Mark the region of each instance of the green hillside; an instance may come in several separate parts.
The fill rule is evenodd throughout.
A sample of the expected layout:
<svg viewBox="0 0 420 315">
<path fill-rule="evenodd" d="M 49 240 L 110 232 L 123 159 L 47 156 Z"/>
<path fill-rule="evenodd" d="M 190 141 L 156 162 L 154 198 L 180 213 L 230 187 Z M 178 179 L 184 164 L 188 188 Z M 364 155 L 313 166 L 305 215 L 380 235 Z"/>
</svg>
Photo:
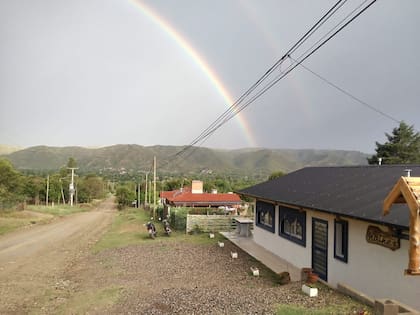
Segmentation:
<svg viewBox="0 0 420 315">
<path fill-rule="evenodd" d="M 289 172 L 306 166 L 361 165 L 367 164 L 366 158 L 368 155 L 360 152 L 352 151 L 316 150 L 267 149 L 263 148 L 255 149 L 221 150 L 197 147 L 187 150 L 183 155 L 176 155 L 184 147 L 172 146 L 151 146 L 147 147 L 138 145 L 115 145 L 101 148 L 65 147 L 57 147 L 39 146 L 27 148 L 4 156 L 11 161 L 17 169 L 42 170 L 55 170 L 65 165 L 70 157 L 75 158 L 81 171 L 88 172 L 95 172 L 107 170 L 145 171 L 151 170 L 153 157 L 156 156 L 159 171 L 164 173 L 183 174 L 190 174 L 207 172 L 216 174 L 220 173 L 244 175 L 268 175 L 275 171 Z"/>
<path fill-rule="evenodd" d="M 17 151 L 23 149 L 22 147 L 14 146 L 4 145 L 0 144 L 0 155 L 9 154 Z"/>
</svg>

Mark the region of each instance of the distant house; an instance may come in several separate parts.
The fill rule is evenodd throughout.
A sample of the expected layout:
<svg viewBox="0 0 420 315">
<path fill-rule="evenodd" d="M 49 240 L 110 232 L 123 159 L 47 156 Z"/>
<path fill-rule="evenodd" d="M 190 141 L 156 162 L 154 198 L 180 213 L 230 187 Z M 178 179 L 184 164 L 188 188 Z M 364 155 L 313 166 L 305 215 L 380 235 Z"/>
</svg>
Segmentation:
<svg viewBox="0 0 420 315">
<path fill-rule="evenodd" d="M 255 199 L 255 212 L 254 241 L 273 253 L 299 268 L 310 267 L 326 282 L 333 287 L 342 284 L 355 289 L 370 297 L 377 299 L 392 298 L 420 310 L 420 276 L 408 276 L 404 274 L 408 259 L 409 210 L 407 205 L 394 205 L 389 215 L 382 216 L 383 202 L 401 176 L 406 176 L 406 168 L 411 169 L 411 176 L 420 176 L 420 165 L 388 166 L 376 166 L 344 167 L 309 167 L 291 173 L 282 177 L 247 188 L 237 193 Z"/>
<path fill-rule="evenodd" d="M 226 209 L 237 209 L 241 204 L 241 200 L 238 194 L 232 193 L 217 193 L 216 189 L 209 193 L 203 192 L 203 182 L 201 181 L 194 180 L 191 187 L 187 187 L 172 191 L 162 191 L 160 194 L 161 201 L 165 208 L 176 207 L 209 207 L 214 208 L 223 207 Z"/>
</svg>

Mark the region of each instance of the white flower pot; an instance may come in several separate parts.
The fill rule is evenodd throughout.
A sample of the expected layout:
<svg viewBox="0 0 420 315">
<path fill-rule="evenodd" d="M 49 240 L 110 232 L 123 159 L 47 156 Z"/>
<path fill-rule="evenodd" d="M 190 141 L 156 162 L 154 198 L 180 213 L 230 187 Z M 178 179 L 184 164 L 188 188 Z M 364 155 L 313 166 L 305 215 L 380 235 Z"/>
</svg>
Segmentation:
<svg viewBox="0 0 420 315">
<path fill-rule="evenodd" d="M 311 297 L 317 297 L 318 295 L 318 288 L 311 287 L 305 284 L 303 284 L 302 287 L 302 291 L 306 294 Z"/>
<path fill-rule="evenodd" d="M 224 242 L 220 242 L 220 240 L 218 243 L 219 247 L 224 247 Z"/>
<path fill-rule="evenodd" d="M 238 253 L 236 252 L 231 252 L 231 257 L 234 259 L 238 258 Z"/>
<path fill-rule="evenodd" d="M 256 267 L 252 267 L 249 269 L 251 269 L 253 276 L 259 276 L 259 269 Z"/>
</svg>

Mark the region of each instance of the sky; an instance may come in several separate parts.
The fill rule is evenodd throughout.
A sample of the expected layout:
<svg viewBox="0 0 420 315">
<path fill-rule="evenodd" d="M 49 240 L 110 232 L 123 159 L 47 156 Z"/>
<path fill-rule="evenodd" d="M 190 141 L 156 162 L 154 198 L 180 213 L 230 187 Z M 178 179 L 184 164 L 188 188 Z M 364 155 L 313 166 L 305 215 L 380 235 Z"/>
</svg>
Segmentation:
<svg viewBox="0 0 420 315">
<path fill-rule="evenodd" d="M 0 0 L 0 144 L 28 147 L 37 145 L 98 147 L 116 144 L 163 145 L 188 145 L 285 54 L 292 46 L 337 1 L 231 0 L 158 0 L 148 1 L 126 0 Z M 390 133 L 402 120 L 420 130 L 420 64 L 418 60 L 420 19 L 420 0 L 379 0 L 305 61 L 303 65 L 364 101 L 363 105 L 334 88 L 299 66 L 211 135 L 201 146 L 224 149 L 255 147 L 275 148 L 356 150 L 367 153 L 375 152 L 375 141 L 386 142 L 385 132 Z M 349 0 L 297 50 L 290 55 L 295 60 L 365 0 Z M 270 79 L 281 75 L 294 62 L 288 57 Z"/>
</svg>

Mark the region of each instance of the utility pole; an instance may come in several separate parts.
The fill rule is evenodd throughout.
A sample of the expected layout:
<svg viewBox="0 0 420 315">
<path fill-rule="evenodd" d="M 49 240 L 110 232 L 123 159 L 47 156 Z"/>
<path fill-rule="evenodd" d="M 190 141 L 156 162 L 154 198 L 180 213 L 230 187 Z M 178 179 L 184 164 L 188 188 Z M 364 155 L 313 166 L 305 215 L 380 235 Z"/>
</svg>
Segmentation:
<svg viewBox="0 0 420 315">
<path fill-rule="evenodd" d="M 61 193 L 62 197 L 63 205 L 65 205 L 66 201 L 65 203 L 64 191 L 62 182 L 62 178 L 60 178 Z"/>
<path fill-rule="evenodd" d="M 79 168 L 71 168 L 69 167 L 67 168 L 71 170 L 71 182 L 69 186 L 70 200 L 70 206 L 73 206 L 73 201 L 75 189 L 74 188 L 74 170 Z"/>
<path fill-rule="evenodd" d="M 47 175 L 47 179 L 46 194 L 46 206 L 48 206 L 49 202 L 49 175 Z"/>
<path fill-rule="evenodd" d="M 153 181 L 149 180 L 149 185 L 148 200 L 148 204 L 151 204 L 151 194 L 152 186 L 152 182 Z"/>
<path fill-rule="evenodd" d="M 148 192 L 148 173 L 146 173 L 145 188 L 145 207 L 147 204 L 148 198 L 147 200 Z"/>
<path fill-rule="evenodd" d="M 141 187 L 141 183 L 139 180 L 138 185 L 138 189 L 137 204 L 137 208 L 140 208 L 140 204 L 141 190 L 140 192 Z"/>
<path fill-rule="evenodd" d="M 156 207 L 156 156 L 154 156 L 154 170 L 153 187 L 154 191 L 153 196 L 153 217 L 155 217 Z"/>
</svg>

